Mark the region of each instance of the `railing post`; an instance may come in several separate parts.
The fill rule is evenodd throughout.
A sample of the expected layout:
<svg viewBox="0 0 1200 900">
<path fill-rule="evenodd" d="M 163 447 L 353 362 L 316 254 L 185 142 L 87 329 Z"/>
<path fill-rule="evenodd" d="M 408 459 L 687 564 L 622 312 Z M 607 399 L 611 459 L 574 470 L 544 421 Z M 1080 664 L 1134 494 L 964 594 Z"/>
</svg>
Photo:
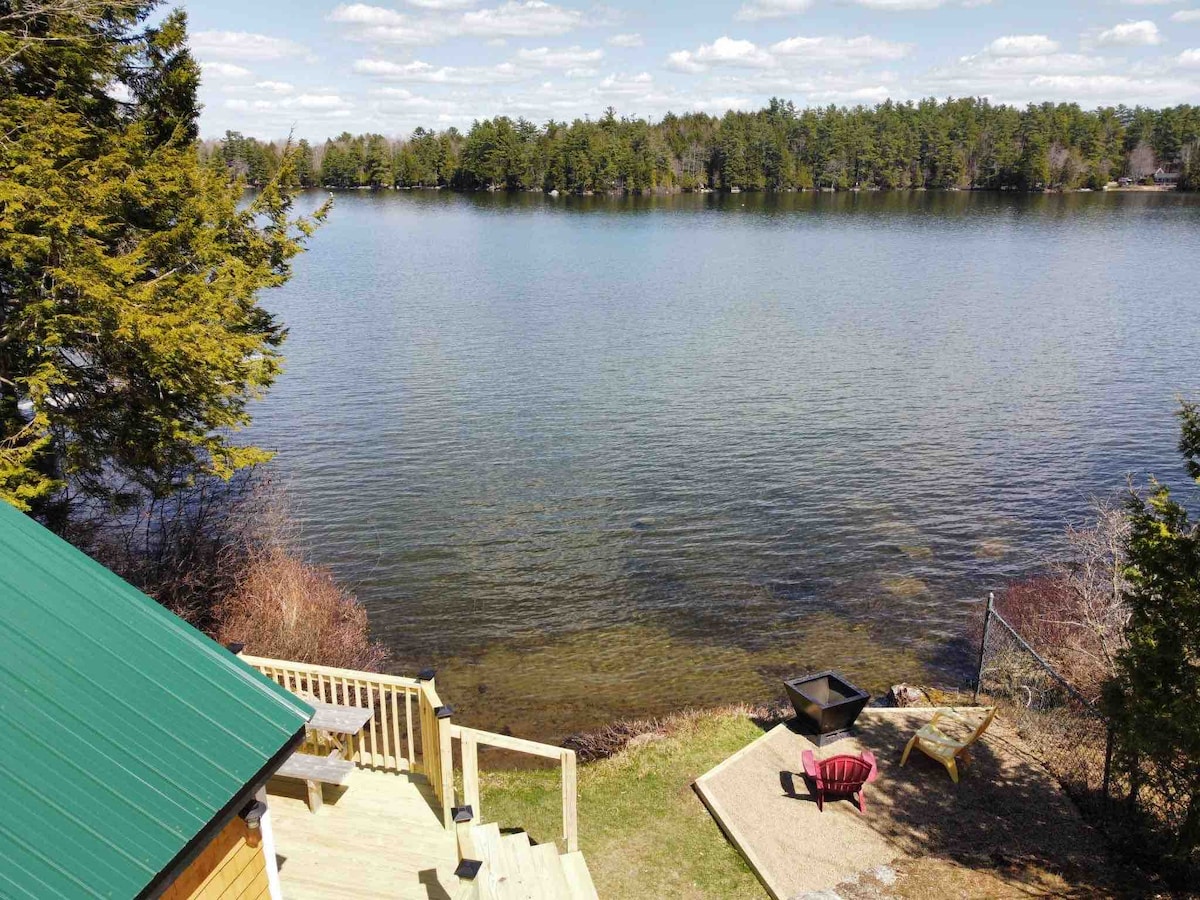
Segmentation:
<svg viewBox="0 0 1200 900">
<path fill-rule="evenodd" d="M 984 668 L 987 643 L 992 615 L 994 604 L 994 592 L 989 592 L 985 613 L 980 647 L 979 660 L 973 696 L 973 704 L 977 704 L 981 688 Z"/>
<path fill-rule="evenodd" d="M 438 738 L 436 746 L 439 757 L 440 790 L 444 827 L 448 830 L 453 827 L 454 785 L 451 725 L 452 707 L 444 705 L 434 710 L 434 719 Z"/>
<path fill-rule="evenodd" d="M 562 782 L 562 807 L 564 838 L 567 852 L 576 852 L 578 848 L 576 755 L 573 750 L 563 749 L 561 756 Z"/>
<path fill-rule="evenodd" d="M 462 762 L 464 803 L 472 809 L 472 822 L 476 824 L 482 822 L 481 816 L 478 759 L 478 747 L 476 739 L 470 733 L 464 733 L 460 742 L 460 749 Z"/>
</svg>

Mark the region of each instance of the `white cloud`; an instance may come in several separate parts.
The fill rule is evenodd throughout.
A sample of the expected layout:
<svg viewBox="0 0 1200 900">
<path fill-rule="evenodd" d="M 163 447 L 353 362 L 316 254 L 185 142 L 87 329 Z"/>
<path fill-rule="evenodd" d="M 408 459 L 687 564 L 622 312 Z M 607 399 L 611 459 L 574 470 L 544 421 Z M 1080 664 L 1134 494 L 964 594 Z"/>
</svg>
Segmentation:
<svg viewBox="0 0 1200 900">
<path fill-rule="evenodd" d="M 267 61 L 292 57 L 311 59 L 311 53 L 304 46 L 290 40 L 255 33 L 211 30 L 195 32 L 191 37 L 190 44 L 199 59 L 234 59 L 240 61 Z"/>
<path fill-rule="evenodd" d="M 286 82 L 268 80 L 255 83 L 254 87 L 258 90 L 266 93 L 270 93 L 278 95 L 284 95 L 292 93 L 295 87 L 291 84 Z"/>
<path fill-rule="evenodd" d="M 611 74 L 603 79 L 599 85 L 600 89 L 606 93 L 619 94 L 635 94 L 644 93 L 653 82 L 653 77 L 649 73 L 643 72 L 635 75 L 625 75 Z"/>
<path fill-rule="evenodd" d="M 417 46 L 438 43 L 446 36 L 446 32 L 433 20 L 415 20 L 397 11 L 360 3 L 338 5 L 327 17 L 329 21 L 349 26 L 348 36 L 354 40 Z"/>
<path fill-rule="evenodd" d="M 1191 23 L 1200 22 L 1200 9 L 1188 9 L 1177 11 L 1171 15 L 1171 21 L 1179 23 Z"/>
<path fill-rule="evenodd" d="M 610 46 L 626 48 L 635 48 L 644 46 L 644 40 L 641 34 L 637 33 L 627 33 L 625 34 L 617 34 L 610 37 L 607 42 Z"/>
<path fill-rule="evenodd" d="M 1147 46 L 1160 44 L 1162 39 L 1156 24 L 1149 20 L 1140 20 L 1121 23 L 1110 28 L 1100 32 L 1096 39 L 1098 44 L 1108 46 Z"/>
<path fill-rule="evenodd" d="M 872 9 L 883 11 L 916 11 L 937 9 L 946 4 L 949 0 L 854 0 L 860 5 Z"/>
<path fill-rule="evenodd" d="M 337 94 L 309 94 L 305 93 L 282 101 L 282 106 L 313 110 L 329 110 L 347 108 L 354 105 Z"/>
<path fill-rule="evenodd" d="M 563 34 L 586 23 L 583 13 L 541 0 L 508 0 L 495 7 L 456 12 L 452 10 L 462 4 L 438 6 L 425 4 L 427 12 L 417 17 L 391 9 L 363 3 L 340 4 L 326 17 L 329 21 L 347 26 L 347 36 L 353 40 L 414 46 L 432 45 L 452 38 L 470 36 L 486 38 L 495 41 L 508 37 L 519 38 L 549 37 Z M 439 14 L 451 10 L 449 15 Z"/>
<path fill-rule="evenodd" d="M 857 4 L 873 10 L 891 12 L 924 11 L 939 9 L 944 6 L 960 6 L 964 8 L 974 8 L 990 5 L 991 0 L 852 0 Z"/>
<path fill-rule="evenodd" d="M 762 68 L 773 66 L 776 62 L 771 55 L 750 41 L 730 38 L 725 35 L 710 44 L 703 44 L 694 51 L 682 50 L 669 54 L 666 64 L 668 68 L 687 73 L 695 73 L 707 71 L 711 66 L 724 66 Z"/>
<path fill-rule="evenodd" d="M 802 13 L 811 7 L 813 0 L 751 0 L 739 8 L 734 17 L 739 20 L 748 21 L 784 17 Z"/>
<path fill-rule="evenodd" d="M 1200 48 L 1186 50 L 1180 54 L 1175 59 L 1175 64 L 1182 67 L 1189 68 L 1200 68 Z"/>
<path fill-rule="evenodd" d="M 814 37 L 796 36 L 771 45 L 770 52 L 800 62 L 818 62 L 829 65 L 838 64 L 852 65 L 868 62 L 893 61 L 901 59 L 910 53 L 912 45 L 892 42 L 868 36 L 846 38 L 830 36 Z"/>
<path fill-rule="evenodd" d="M 410 20 L 403 14 L 393 10 L 361 3 L 339 4 L 327 17 L 329 21 L 346 24 L 374 26 L 402 26 Z"/>
<path fill-rule="evenodd" d="M 353 66 L 354 72 L 389 81 L 437 84 L 470 85 L 485 85 L 517 80 L 525 74 L 510 62 L 488 67 L 435 66 L 420 60 L 404 63 L 375 59 L 361 59 L 354 62 Z"/>
<path fill-rule="evenodd" d="M 203 75 L 221 79 L 230 80 L 248 78 L 253 74 L 250 70 L 240 66 L 228 63 L 209 61 L 200 63 Z"/>
<path fill-rule="evenodd" d="M 322 94 L 304 93 L 296 96 L 273 100 L 232 98 L 225 101 L 225 107 L 236 111 L 260 113 L 293 110 L 298 110 L 325 115 L 348 114 L 353 108 L 353 103 L 337 94 Z"/>
<path fill-rule="evenodd" d="M 1038 34 L 1014 35 L 1005 36 L 995 39 L 988 47 L 988 52 L 995 56 L 1009 56 L 1024 57 L 1043 56 L 1055 53 L 1060 49 L 1060 44 L 1046 35 Z"/>
<path fill-rule="evenodd" d="M 875 104 L 885 102 L 892 94 L 892 88 L 884 84 L 847 89 L 836 87 L 825 90 L 817 90 L 811 91 L 806 95 L 809 102 L 818 103 L 860 104 Z"/>
<path fill-rule="evenodd" d="M 539 0 L 509 0 L 494 8 L 477 10 L 463 14 L 461 24 L 464 33 L 494 36 L 527 37 L 556 36 L 578 27 L 583 23 L 584 18 L 582 13 Z"/>
<path fill-rule="evenodd" d="M 598 62 L 603 58 L 604 52 L 600 49 L 586 50 L 579 46 L 555 49 L 543 46 L 538 48 L 518 50 L 515 56 L 517 62 L 545 69 L 570 69 L 588 66 Z"/>
</svg>

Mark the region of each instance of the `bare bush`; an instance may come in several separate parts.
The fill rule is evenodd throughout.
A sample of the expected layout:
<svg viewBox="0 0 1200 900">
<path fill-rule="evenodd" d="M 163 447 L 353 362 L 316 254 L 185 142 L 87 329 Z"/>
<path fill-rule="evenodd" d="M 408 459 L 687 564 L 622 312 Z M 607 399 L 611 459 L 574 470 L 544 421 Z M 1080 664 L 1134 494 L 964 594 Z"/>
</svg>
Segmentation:
<svg viewBox="0 0 1200 900">
<path fill-rule="evenodd" d="M 383 645 L 369 641 L 366 611 L 354 596 L 338 585 L 329 570 L 314 567 L 276 544 L 255 551 L 233 590 L 217 610 L 218 640 L 244 642 L 248 653 L 275 658 L 368 671 L 380 669 L 388 657 Z"/>
<path fill-rule="evenodd" d="M 299 549 L 298 535 L 281 490 L 260 472 L 228 482 L 208 478 L 166 499 L 145 499 L 115 517 L 95 512 L 76 527 L 71 539 L 85 546 L 96 558 L 180 616 L 223 643 L 241 642 L 251 654 L 344 668 L 378 671 L 388 659 L 386 648 L 370 639 L 366 611 L 351 593 L 338 585 L 329 571 L 306 562 Z"/>
<path fill-rule="evenodd" d="M 997 597 L 997 608 L 1007 621 L 1058 669 L 1066 679 L 1092 700 L 1098 698 L 1103 683 L 1115 675 L 1116 655 L 1124 645 L 1124 631 L 1129 613 L 1125 597 L 1125 542 L 1130 526 L 1121 508 L 1100 500 L 1093 504 L 1093 520 L 1086 526 L 1067 529 L 1068 552 L 1064 558 L 1053 563 L 1048 573 L 1012 583 Z"/>
</svg>

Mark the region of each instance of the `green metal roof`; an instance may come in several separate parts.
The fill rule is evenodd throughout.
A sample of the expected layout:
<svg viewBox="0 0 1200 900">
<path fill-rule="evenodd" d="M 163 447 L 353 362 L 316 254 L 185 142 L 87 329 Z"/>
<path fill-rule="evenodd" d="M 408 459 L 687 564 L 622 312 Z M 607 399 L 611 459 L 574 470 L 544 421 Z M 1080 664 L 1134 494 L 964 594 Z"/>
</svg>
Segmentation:
<svg viewBox="0 0 1200 900">
<path fill-rule="evenodd" d="M 3 898 L 130 898 L 138 896 L 190 851 L 189 844 L 206 830 L 292 740 L 312 714 L 311 708 L 97 563 L 0 500 L 0 887 Z"/>
</svg>

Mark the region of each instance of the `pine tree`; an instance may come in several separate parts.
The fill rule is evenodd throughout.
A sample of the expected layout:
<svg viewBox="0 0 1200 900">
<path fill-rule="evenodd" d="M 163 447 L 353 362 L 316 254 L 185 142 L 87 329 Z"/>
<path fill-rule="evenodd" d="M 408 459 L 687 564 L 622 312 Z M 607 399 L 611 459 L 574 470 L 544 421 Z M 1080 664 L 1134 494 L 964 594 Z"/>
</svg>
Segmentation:
<svg viewBox="0 0 1200 900">
<path fill-rule="evenodd" d="M 1105 700 L 1113 719 L 1117 761 L 1129 774 L 1135 799 L 1139 783 L 1152 782 L 1157 802 L 1170 803 L 1168 813 L 1175 830 L 1174 854 L 1184 860 L 1200 845 L 1200 584 L 1200 524 L 1190 521 L 1186 508 L 1174 500 L 1165 486 L 1153 483 L 1150 497 L 1131 496 L 1129 507 L 1131 528 L 1128 546 L 1130 619 L 1125 632 L 1129 642 L 1118 658 L 1119 678 L 1110 686 Z M 1185 402 L 1181 408 L 1182 434 L 1180 445 L 1188 475 L 1200 484 L 1200 406 Z"/>
<path fill-rule="evenodd" d="M 145 25 L 155 0 L 59 0 L 5 4 L 0 27 L 0 219 L 0 497 L 27 510 L 68 495 L 119 504 L 134 492 L 164 494 L 204 472 L 224 476 L 267 457 L 263 451 L 231 442 L 228 433 L 248 423 L 247 402 L 269 386 L 280 370 L 283 327 L 255 301 L 259 290 L 283 283 L 314 222 L 290 218 L 290 199 L 280 185 L 293 177 L 294 156 L 289 152 L 280 171 L 249 204 L 241 204 L 242 188 L 220 168 L 202 164 L 196 143 L 198 67 L 186 47 L 186 16 L 174 11 L 153 27 Z"/>
</svg>

